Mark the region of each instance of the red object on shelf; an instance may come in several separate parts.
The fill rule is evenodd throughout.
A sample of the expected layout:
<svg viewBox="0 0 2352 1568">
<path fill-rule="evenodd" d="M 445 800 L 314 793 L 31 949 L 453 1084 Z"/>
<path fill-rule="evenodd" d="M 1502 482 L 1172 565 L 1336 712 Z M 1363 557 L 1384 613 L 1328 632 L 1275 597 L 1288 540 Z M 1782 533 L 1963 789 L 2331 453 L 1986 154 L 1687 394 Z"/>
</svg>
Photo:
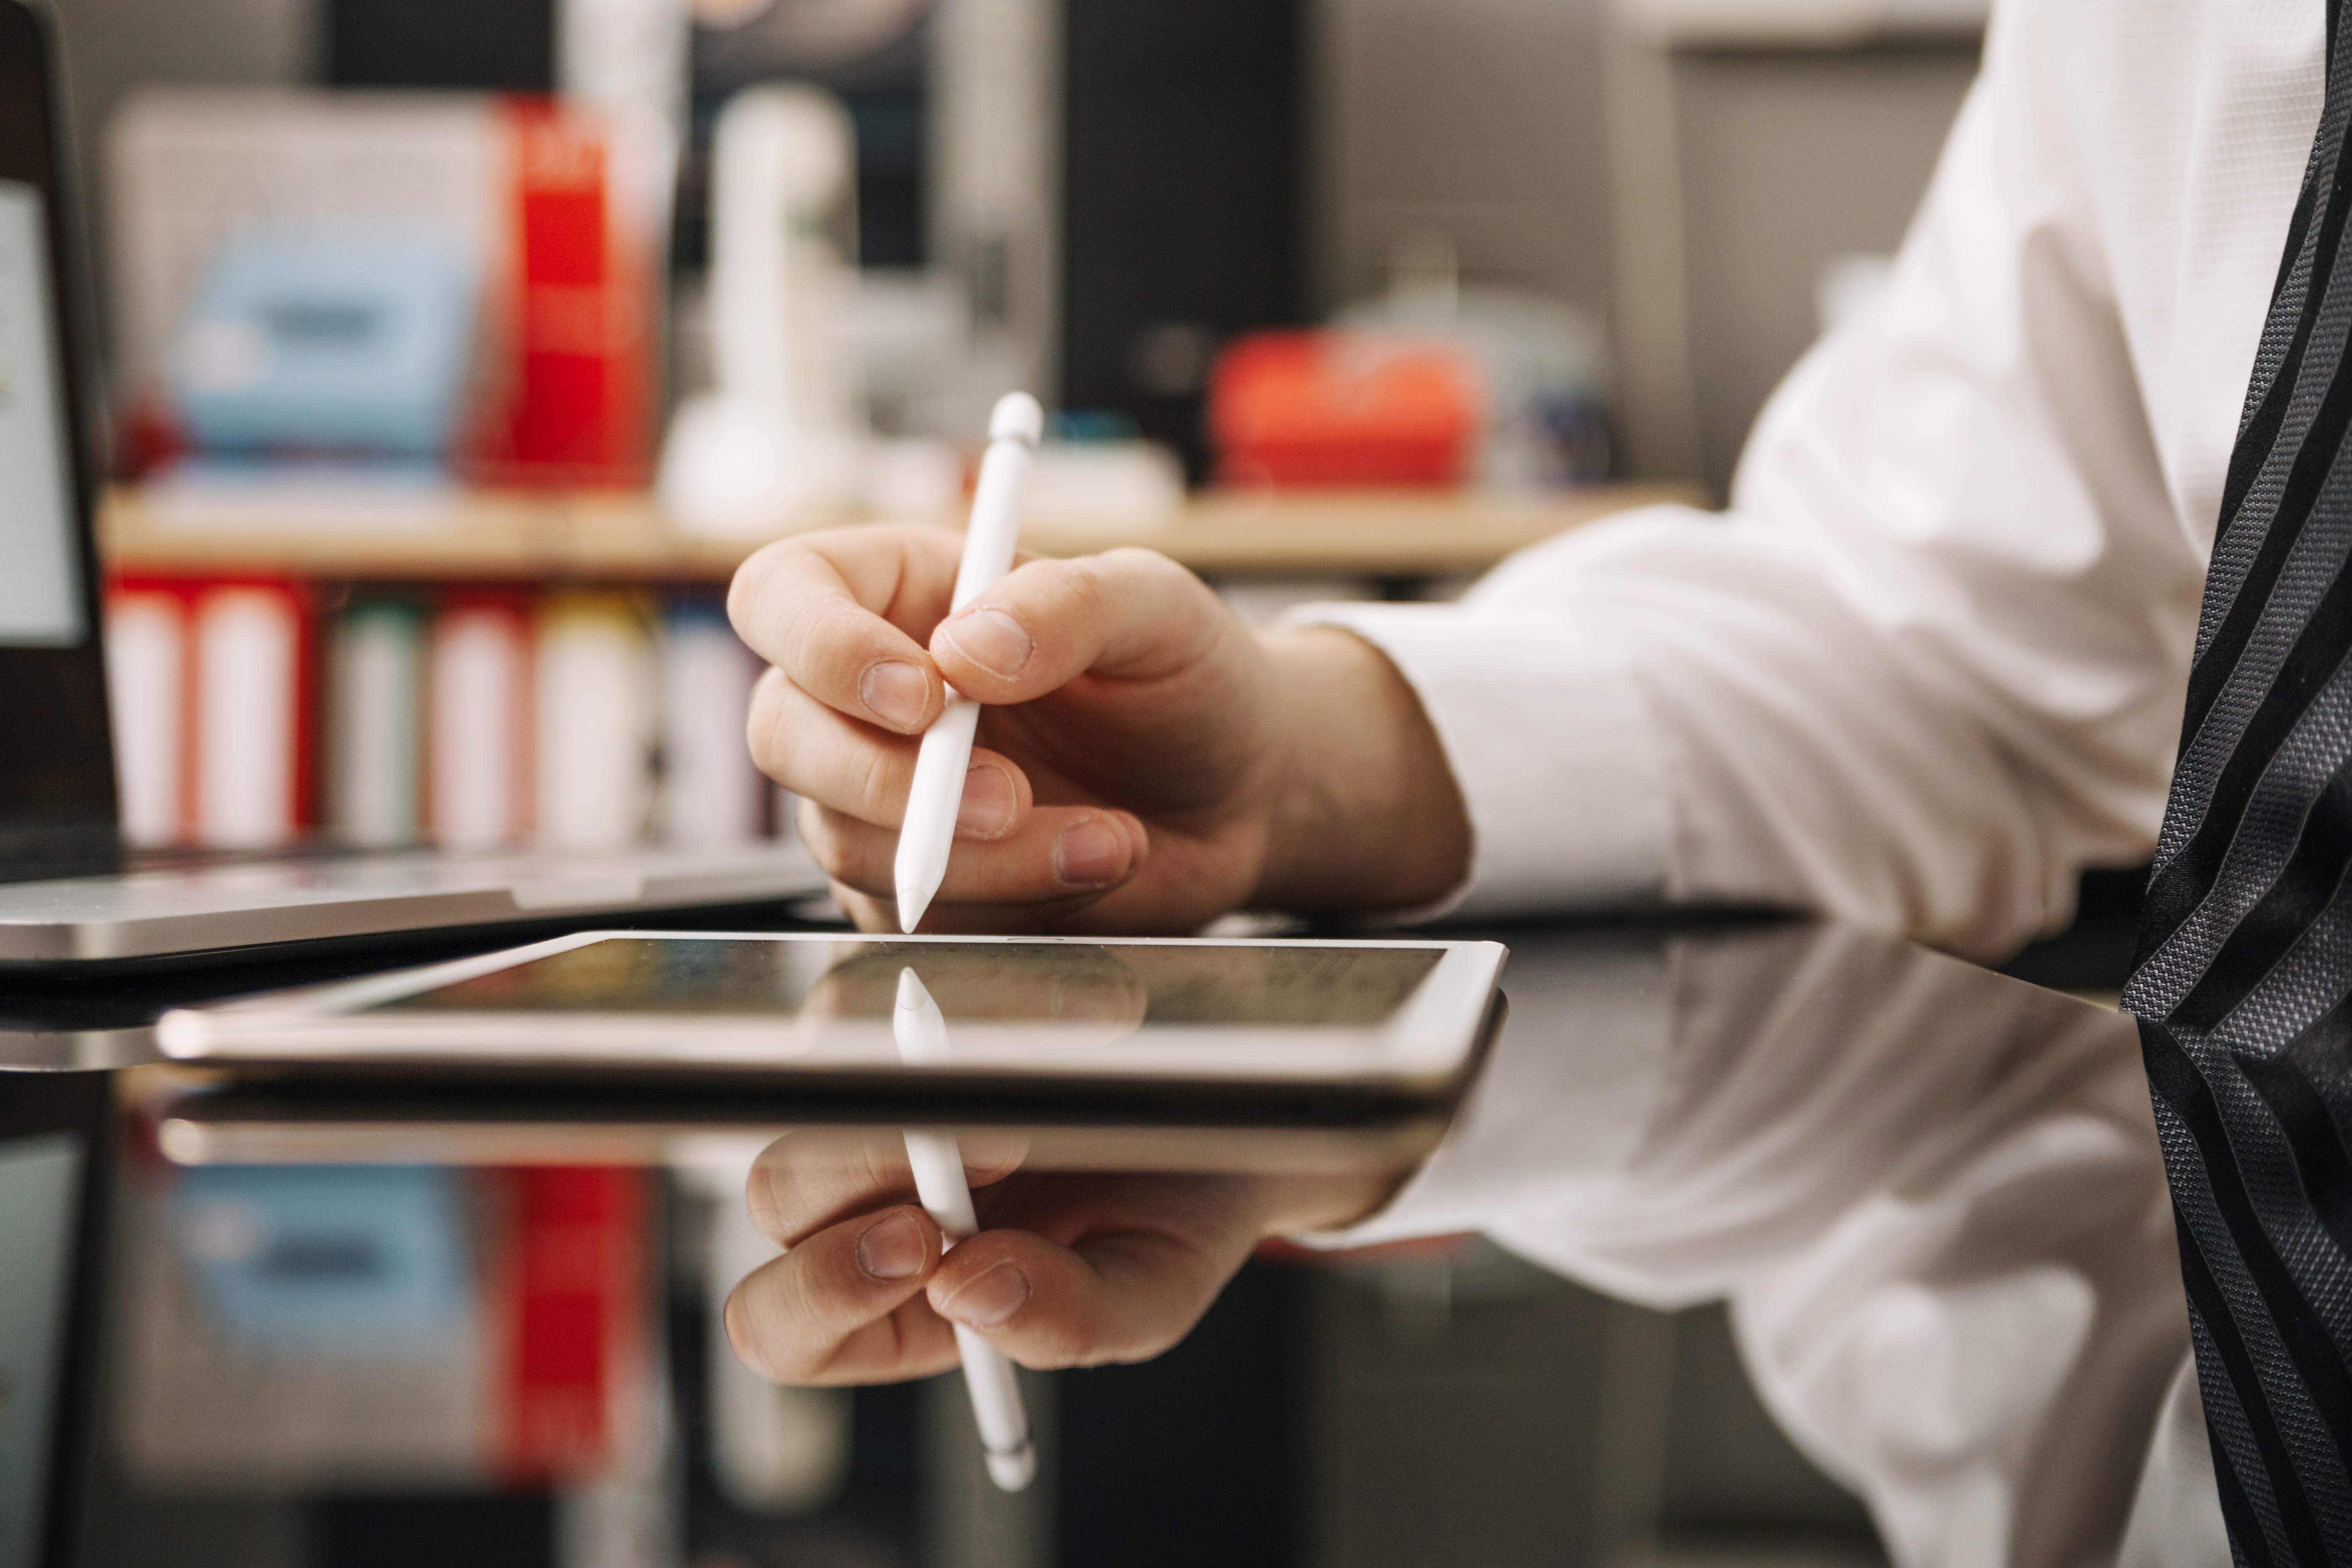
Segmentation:
<svg viewBox="0 0 2352 1568">
<path fill-rule="evenodd" d="M 124 668 L 120 646 L 110 649 L 120 766 L 126 789 L 158 800 L 161 808 L 133 834 L 141 842 L 259 849 L 289 844 L 319 822 L 317 779 L 317 606 L 311 584 L 296 579 L 234 574 L 200 576 L 110 575 L 106 587 L 109 617 L 142 606 L 170 646 L 152 646 L 143 668 Z M 165 732 L 152 735 L 128 732 L 144 722 L 162 722 Z M 170 689 L 128 689 L 143 679 L 164 681 Z"/>
<path fill-rule="evenodd" d="M 467 459 L 468 476 L 488 484 L 570 486 L 642 486 L 650 476 L 655 237 L 632 233 L 615 185 L 618 126 L 549 100 L 517 99 L 503 106 L 511 162 L 507 277 L 490 296 L 502 314 L 488 412 Z"/>
<path fill-rule="evenodd" d="M 162 470 L 189 453 L 189 442 L 166 398 L 151 387 L 130 397 L 116 421 L 111 458 L 117 476 L 134 480 Z"/>
<path fill-rule="evenodd" d="M 1441 488 L 1460 485 L 1469 470 L 1484 416 L 1484 393 L 1475 365 L 1452 346 L 1429 340 L 1344 331 L 1278 331 L 1246 335 L 1223 351 L 1212 374 L 1205 410 L 1220 484 L 1285 488 L 1387 487 Z"/>
</svg>

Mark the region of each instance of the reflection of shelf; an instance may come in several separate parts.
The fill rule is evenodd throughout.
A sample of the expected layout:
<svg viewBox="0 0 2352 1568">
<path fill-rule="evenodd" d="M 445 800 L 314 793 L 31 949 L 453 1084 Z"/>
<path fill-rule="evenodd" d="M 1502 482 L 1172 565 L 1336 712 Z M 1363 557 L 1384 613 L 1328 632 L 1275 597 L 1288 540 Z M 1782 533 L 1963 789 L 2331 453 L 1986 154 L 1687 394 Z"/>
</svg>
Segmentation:
<svg viewBox="0 0 2352 1568">
<path fill-rule="evenodd" d="M 322 500 L 310 510 L 279 497 L 242 524 L 218 497 L 206 499 L 201 514 L 134 489 L 110 493 L 100 517 L 101 547 L 110 569 L 131 573 L 226 573 L 247 570 L 315 576 L 391 579 L 723 581 L 759 542 L 700 539 L 667 530 L 649 500 L 634 494 L 475 492 L 351 510 Z M 1024 529 L 1023 546 L 1040 554 L 1074 555 L 1133 544 L 1155 549 L 1200 572 L 1215 574 L 1436 575 L 1480 571 L 1519 548 L 1617 510 L 1664 500 L 1698 501 L 1696 491 L 1675 486 L 1619 486 L 1552 495 L 1510 496 L 1390 492 L 1202 496 L 1176 521 L 1154 529 L 1108 528 L 1037 521 Z"/>
</svg>

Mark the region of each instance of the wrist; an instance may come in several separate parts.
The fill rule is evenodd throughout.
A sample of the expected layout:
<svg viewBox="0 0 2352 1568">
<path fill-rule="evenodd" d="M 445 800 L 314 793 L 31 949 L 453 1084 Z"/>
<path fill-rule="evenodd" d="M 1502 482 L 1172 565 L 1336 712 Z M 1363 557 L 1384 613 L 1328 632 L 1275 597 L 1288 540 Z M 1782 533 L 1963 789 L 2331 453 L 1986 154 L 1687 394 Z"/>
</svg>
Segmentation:
<svg viewBox="0 0 2352 1568">
<path fill-rule="evenodd" d="M 1272 766 L 1266 790 L 1266 841 L 1249 907 L 1294 910 L 1403 909 L 1437 900 L 1457 886 L 1467 870 L 1471 839 L 1466 809 L 1433 728 L 1413 691 L 1384 653 L 1352 633 L 1331 627 L 1300 627 L 1261 632 L 1259 640 L 1272 668 Z"/>
<path fill-rule="evenodd" d="M 1260 1228 L 1260 1239 L 1343 1230 L 1368 1220 L 1388 1207 L 1418 1168 L 1270 1178 Z"/>
</svg>

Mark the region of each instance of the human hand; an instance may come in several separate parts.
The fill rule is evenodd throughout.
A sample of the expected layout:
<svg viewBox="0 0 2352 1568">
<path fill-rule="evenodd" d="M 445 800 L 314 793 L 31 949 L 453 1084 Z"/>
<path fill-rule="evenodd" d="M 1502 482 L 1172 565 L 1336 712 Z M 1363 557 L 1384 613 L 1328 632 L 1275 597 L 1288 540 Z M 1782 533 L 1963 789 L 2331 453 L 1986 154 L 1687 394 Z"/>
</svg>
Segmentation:
<svg viewBox="0 0 2352 1568">
<path fill-rule="evenodd" d="M 751 1215 L 761 1233 L 788 1250 L 737 1285 L 724 1310 L 725 1329 L 740 1359 L 767 1378 L 791 1384 L 861 1384 L 925 1377 L 958 1364 L 953 1325 L 966 1324 L 1023 1365 L 1043 1369 L 1148 1359 L 1181 1340 L 1260 1241 L 1272 1235 L 1344 1225 L 1375 1210 L 1402 1181 L 1399 1172 L 1304 1176 L 1066 1173 L 1023 1171 L 1024 1139 L 964 1136 L 961 1149 L 982 1231 L 944 1253 L 939 1226 L 916 1202 L 903 1137 L 892 1131 L 786 1134 L 760 1155 L 746 1187 Z"/>
<path fill-rule="evenodd" d="M 1433 899 L 1457 879 L 1467 855 L 1467 823 L 1438 745 L 1408 687 L 1377 650 L 1341 631 L 1254 634 L 1198 579 L 1156 552 L 1129 549 L 1067 561 L 1027 560 L 961 613 L 947 618 L 962 535 L 939 527 L 870 526 L 803 535 L 763 548 L 736 574 L 729 612 L 743 640 L 773 665 L 756 688 L 747 729 L 753 757 L 769 775 L 803 797 L 799 827 L 851 917 L 867 930 L 895 930 L 893 856 L 921 734 L 944 709 L 948 685 L 986 705 L 967 775 L 954 856 L 924 924 L 931 930 L 1191 931 L 1235 908 L 1390 907 Z M 1362 853 L 1365 833 L 1381 834 L 1382 855 Z"/>
</svg>

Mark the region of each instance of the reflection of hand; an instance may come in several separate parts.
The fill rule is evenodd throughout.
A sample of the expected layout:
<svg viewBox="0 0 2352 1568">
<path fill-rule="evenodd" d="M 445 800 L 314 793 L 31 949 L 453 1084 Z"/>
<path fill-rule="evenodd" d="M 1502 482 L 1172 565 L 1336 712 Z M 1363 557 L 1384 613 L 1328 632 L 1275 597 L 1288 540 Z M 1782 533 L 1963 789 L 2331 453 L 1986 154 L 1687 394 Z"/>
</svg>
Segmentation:
<svg viewBox="0 0 2352 1568">
<path fill-rule="evenodd" d="M 761 1153 L 746 1189 L 751 1216 L 761 1232 L 788 1251 L 740 1283 L 726 1306 L 725 1324 L 738 1356 L 765 1377 L 793 1384 L 869 1384 L 930 1375 L 957 1364 L 951 1322 L 971 1326 L 1020 1364 L 1042 1368 L 1142 1360 L 1167 1349 L 1186 1332 L 1260 1241 L 1272 1235 L 1347 1224 L 1374 1210 L 1401 1181 L 1399 1173 L 1302 1176 L 1066 1174 L 1020 1171 L 1024 1140 L 965 1135 L 961 1144 L 982 1230 L 944 1256 L 940 1228 L 916 1203 L 902 1136 L 878 1130 L 841 1140 L 787 1134 Z"/>
<path fill-rule="evenodd" d="M 801 1011 L 803 1017 L 887 1018 L 895 1005 L 899 973 L 911 967 L 950 1024 L 995 1023 L 1108 1026 L 1120 1034 L 1142 1024 L 1150 999 L 1147 986 L 1114 952 L 1083 944 L 1050 944 L 1041 948 L 843 942 L 835 950 L 845 954 L 811 989 Z"/>
<path fill-rule="evenodd" d="M 959 841 L 926 929 L 1188 931 L 1235 908 L 1385 907 L 1425 901 L 1454 884 L 1468 857 L 1467 818 L 1433 732 L 1409 687 L 1383 656 L 1347 633 L 1313 629 L 1253 635 L 1201 581 L 1161 555 L 1132 548 L 1070 561 L 1027 561 L 952 618 L 948 614 L 962 536 L 939 528 L 868 526 L 806 534 L 765 547 L 742 566 L 730 592 L 730 618 L 747 644 L 774 665 L 756 688 L 747 731 L 755 762 L 804 800 L 799 826 L 848 912 L 866 930 L 895 930 L 893 857 L 921 733 L 943 710 L 948 683 L 986 705 L 964 790 Z"/>
</svg>

